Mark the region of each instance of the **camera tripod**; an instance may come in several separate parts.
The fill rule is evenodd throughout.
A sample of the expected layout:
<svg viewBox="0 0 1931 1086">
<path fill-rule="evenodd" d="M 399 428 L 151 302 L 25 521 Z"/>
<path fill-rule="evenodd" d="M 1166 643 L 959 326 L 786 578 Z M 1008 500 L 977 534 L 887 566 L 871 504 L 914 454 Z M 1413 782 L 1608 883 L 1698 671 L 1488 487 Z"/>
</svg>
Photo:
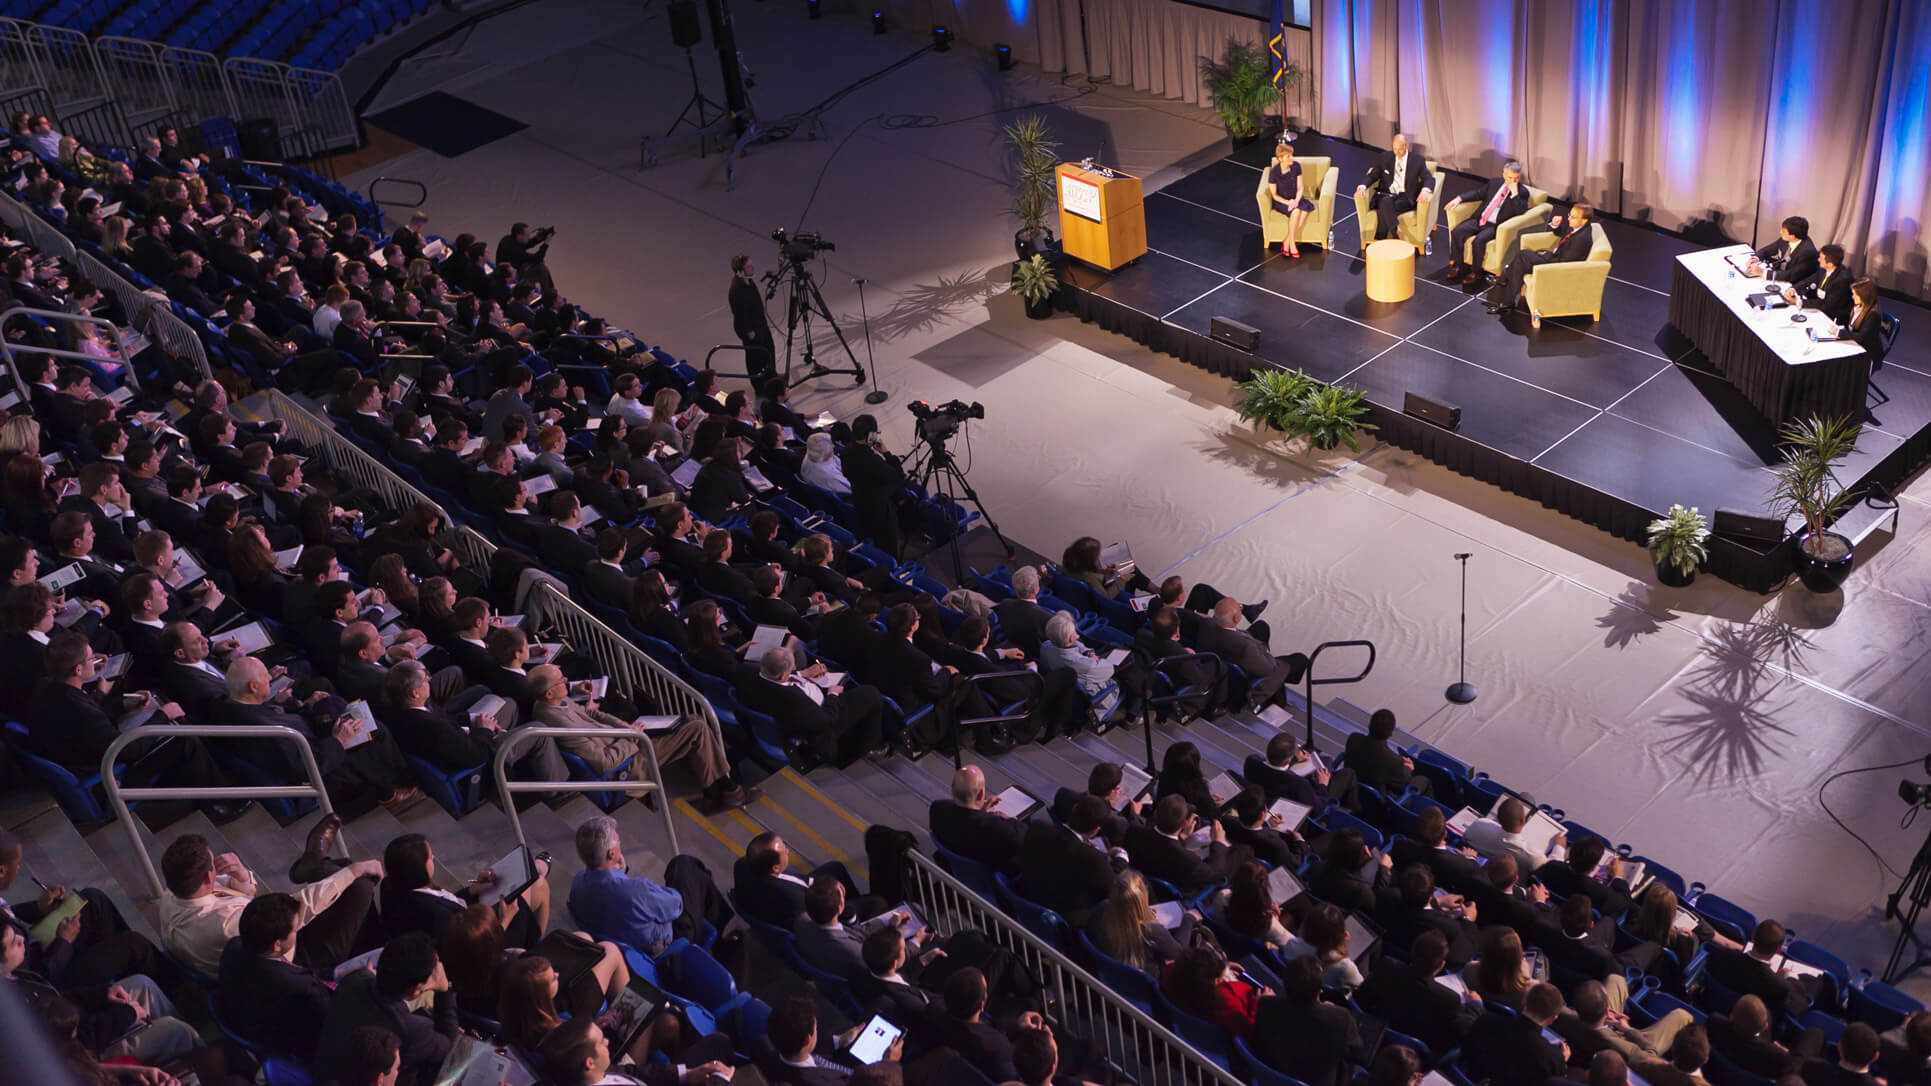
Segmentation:
<svg viewBox="0 0 1931 1086">
<path fill-rule="evenodd" d="M 1920 915 L 1931 900 L 1931 832 L 1919 848 L 1907 873 L 1896 891 L 1886 898 L 1885 918 L 1896 916 L 1902 927 L 1882 975 L 1884 983 L 1894 983 L 1906 975 L 1931 963 L 1931 948 L 1915 929 Z M 1907 964 L 1903 964 L 1905 953 L 1914 947 L 1917 955 Z"/>
<path fill-rule="evenodd" d="M 786 256 L 780 269 L 767 276 L 769 285 L 766 297 L 770 300 L 782 287 L 786 292 L 786 318 L 784 376 L 788 388 L 822 376 L 850 374 L 855 385 L 865 383 L 866 375 L 824 299 L 816 280 L 804 261 Z M 821 318 L 830 328 L 838 344 L 852 364 L 848 367 L 829 367 L 819 363 L 814 347 L 812 324 L 814 318 Z M 794 377 L 792 367 L 794 343 L 802 335 L 803 345 L 802 359 L 804 372 Z"/>
<path fill-rule="evenodd" d="M 1008 563 L 1016 559 L 1016 550 L 1003 534 L 967 478 L 943 443 L 923 441 L 901 460 L 909 477 L 925 492 L 944 498 L 949 505 L 958 506 L 967 501 L 976 508 L 1001 546 Z M 955 524 L 948 540 L 955 585 L 965 585 L 965 569 L 960 544 L 960 534 Z"/>
</svg>

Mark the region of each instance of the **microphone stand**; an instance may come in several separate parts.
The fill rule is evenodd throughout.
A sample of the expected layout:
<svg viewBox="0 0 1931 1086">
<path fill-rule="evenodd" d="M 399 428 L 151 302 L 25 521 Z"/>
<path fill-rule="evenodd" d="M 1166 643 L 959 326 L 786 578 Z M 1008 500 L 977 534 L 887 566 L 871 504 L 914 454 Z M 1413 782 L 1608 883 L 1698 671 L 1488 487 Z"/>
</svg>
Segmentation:
<svg viewBox="0 0 1931 1086">
<path fill-rule="evenodd" d="M 861 317 L 864 329 L 867 352 L 867 363 L 872 389 L 864 398 L 866 403 L 875 405 L 885 402 L 889 395 L 876 386 L 876 370 L 865 300 L 864 290 L 867 280 L 863 278 L 856 278 L 852 281 L 858 288 L 861 305 Z"/>
<path fill-rule="evenodd" d="M 1477 688 L 1466 680 L 1466 636 L 1467 560 L 1473 555 L 1465 552 L 1452 556 L 1461 563 L 1460 653 L 1460 679 L 1445 690 L 1445 699 L 1456 704 L 1468 704 L 1477 698 Z"/>
</svg>

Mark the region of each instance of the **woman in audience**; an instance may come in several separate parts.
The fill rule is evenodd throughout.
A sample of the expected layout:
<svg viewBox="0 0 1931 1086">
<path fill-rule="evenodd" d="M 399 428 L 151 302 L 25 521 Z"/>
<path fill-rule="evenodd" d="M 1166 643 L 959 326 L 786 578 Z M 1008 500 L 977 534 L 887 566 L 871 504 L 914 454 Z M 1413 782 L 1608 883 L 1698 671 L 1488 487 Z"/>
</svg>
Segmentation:
<svg viewBox="0 0 1931 1086">
<path fill-rule="evenodd" d="M 1152 587 L 1145 575 L 1136 569 L 1123 576 L 1114 566 L 1100 567 L 1100 558 L 1103 548 L 1101 543 L 1096 537 L 1086 536 L 1076 540 L 1063 551 L 1061 567 L 1064 572 L 1083 581 L 1097 593 L 1109 599 L 1116 598 L 1124 588 L 1137 592 L 1148 592 Z"/>
<path fill-rule="evenodd" d="M 708 461 L 729 433 L 728 417 L 721 414 L 706 414 L 694 424 L 687 452 L 691 458 L 701 461 Z"/>
<path fill-rule="evenodd" d="M 501 1026 L 499 1037 L 503 1042 L 532 1055 L 546 1036 L 562 1022 L 554 1001 L 560 988 L 558 975 L 547 959 L 537 955 L 524 955 L 509 964 L 499 982 L 500 993 L 495 1016 Z"/>
<path fill-rule="evenodd" d="M 1667 984 L 1680 977 L 1683 965 L 1693 959 L 1702 943 L 1710 941 L 1732 949 L 1741 949 L 1741 945 L 1724 936 L 1699 917 L 1693 931 L 1684 931 L 1673 926 L 1680 909 L 1677 894 L 1660 882 L 1652 882 L 1642 896 L 1637 914 L 1626 928 L 1627 934 L 1640 941 L 1638 945 L 1618 955 L 1646 972 L 1659 976 Z M 1668 950 L 1672 956 L 1664 956 L 1663 950 Z"/>
<path fill-rule="evenodd" d="M 643 427 L 655 442 L 660 442 L 679 452 L 688 454 L 690 445 L 690 431 L 682 423 L 680 416 L 681 396 L 675 387 L 665 386 L 658 389 L 653 398 L 650 421 Z"/>
<path fill-rule="evenodd" d="M 1422 1063 L 1414 1050 L 1404 1045 L 1384 1045 L 1378 1050 L 1373 1058 L 1362 1086 L 1419 1086 L 1423 1078 Z"/>
<path fill-rule="evenodd" d="M 1263 943 L 1277 950 L 1287 945 L 1294 938 L 1282 922 L 1278 906 L 1271 900 L 1267 868 L 1258 861 L 1248 861 L 1235 869 L 1230 878 L 1228 887 L 1215 894 L 1211 904 L 1215 921 L 1237 934 Z"/>
<path fill-rule="evenodd" d="M 352 569 L 361 567 L 361 540 L 347 527 L 355 520 L 333 504 L 327 494 L 317 492 L 305 496 L 298 505 L 296 519 L 301 545 L 306 547 L 329 546 L 335 549 L 343 564 Z"/>
<path fill-rule="evenodd" d="M 1500 1005 L 1519 1012 L 1526 992 L 1536 981 L 1546 979 L 1546 968 L 1539 954 L 1533 962 L 1526 957 L 1520 936 L 1514 929 L 1498 926 L 1487 930 L 1480 954 L 1464 968 L 1462 975 L 1467 987 L 1489 1005 Z"/>
<path fill-rule="evenodd" d="M 80 322 L 71 326 L 76 337 L 73 349 L 94 359 L 94 366 L 110 377 L 119 374 L 123 367 L 114 348 L 101 339 L 100 326 L 86 322 Z"/>
<path fill-rule="evenodd" d="M 690 643 L 684 623 L 679 619 L 668 583 L 659 569 L 647 569 L 635 579 L 630 604 L 630 617 L 639 631 L 669 644 L 681 654 L 689 653 Z"/>
<path fill-rule="evenodd" d="M 437 541 L 447 526 L 442 511 L 434 505 L 423 502 L 406 509 L 397 520 L 378 531 L 369 546 L 369 554 L 379 554 L 392 552 L 400 555 L 410 574 L 421 579 L 447 573 L 461 565 L 452 551 Z"/>
<path fill-rule="evenodd" d="M 44 539 L 60 500 L 49 470 L 35 453 L 21 451 L 8 459 L 2 476 L 8 528 L 36 538 Z"/>
<path fill-rule="evenodd" d="M 919 592 L 910 600 L 919 618 L 919 625 L 913 636 L 913 644 L 936 660 L 941 660 L 951 652 L 944 622 L 944 613 L 937 599 L 928 592 Z"/>
<path fill-rule="evenodd" d="M 238 600 L 249 609 L 264 613 L 278 620 L 282 618 L 282 602 L 289 579 L 277 568 L 275 554 L 259 522 L 250 518 L 245 520 L 231 533 L 229 547 L 229 566 L 235 582 Z"/>
<path fill-rule="evenodd" d="M 1388 886 L 1391 880 L 1392 860 L 1386 853 L 1378 854 L 1367 846 L 1360 832 L 1350 827 L 1330 835 L 1322 852 L 1322 862 L 1308 880 L 1307 888 L 1314 896 L 1352 911 L 1368 911 L 1374 908 L 1376 891 Z M 1365 873 L 1372 863 L 1372 873 Z"/>
<path fill-rule="evenodd" d="M 422 631 L 432 644 L 447 646 L 457 635 L 453 611 L 459 596 L 449 577 L 437 576 L 423 580 L 418 590 L 419 607 L 415 615 L 415 626 Z"/>
<path fill-rule="evenodd" d="M 522 956 L 519 952 L 506 946 L 504 929 L 495 911 L 487 905 L 471 904 L 448 921 L 438 944 L 438 956 L 462 1012 L 491 1018 L 497 1010 L 504 973 Z"/>
<path fill-rule="evenodd" d="M 718 441 L 691 485 L 688 502 L 693 514 L 710 523 L 720 523 L 730 515 L 733 509 L 750 502 L 751 496 L 743 475 L 740 442 L 734 438 Z"/>
<path fill-rule="evenodd" d="M 126 261 L 132 257 L 133 252 L 128 240 L 131 221 L 127 216 L 115 215 L 104 220 L 100 246 L 103 254 L 111 260 Z"/>
<path fill-rule="evenodd" d="M 230 569 L 232 536 L 240 520 L 239 503 L 232 495 L 222 492 L 209 497 L 203 509 L 198 540 L 203 555 L 210 568 Z"/>
<path fill-rule="evenodd" d="M 799 474 L 800 481 L 849 498 L 852 487 L 844 474 L 831 434 L 817 431 L 806 438 L 806 458 Z"/>
<path fill-rule="evenodd" d="M 1302 924 L 1299 937 L 1291 940 L 1280 952 L 1284 960 L 1311 956 L 1322 966 L 1322 987 L 1348 993 L 1362 983 L 1363 977 L 1352 958 L 1351 936 L 1347 928 L 1343 911 L 1332 904 L 1322 904 L 1311 909 Z"/>
<path fill-rule="evenodd" d="M 1232 796 L 1220 797 L 1212 795 L 1202 769 L 1200 755 L 1196 745 L 1187 741 L 1172 743 L 1164 754 L 1154 797 L 1155 802 L 1168 795 L 1177 794 L 1183 797 L 1203 820 L 1216 817 L 1222 802 L 1231 801 Z"/>
<path fill-rule="evenodd" d="M 380 908 L 386 938 L 393 938 L 407 931 L 422 930 L 439 937 L 450 920 L 476 901 L 488 889 L 488 882 L 472 881 L 464 883 L 460 891 L 453 893 L 434 885 L 436 868 L 434 848 L 422 834 L 404 834 L 389 842 L 383 857 L 384 875 L 380 888 Z M 506 945 L 527 948 L 535 945 L 547 928 L 550 900 L 547 877 L 541 877 L 515 898 L 499 902 L 492 908 L 505 930 Z M 548 861 L 539 858 L 538 867 L 547 875 Z"/>
<path fill-rule="evenodd" d="M 25 414 L 8 415 L 0 425 L 0 459 L 9 459 L 17 452 L 29 452 L 37 457 L 41 454 L 39 424 L 31 415 Z"/>
<path fill-rule="evenodd" d="M 719 678 L 731 678 L 741 658 L 725 638 L 721 612 L 713 600 L 699 599 L 684 607 L 687 647 L 684 660 L 690 665 Z"/>
<path fill-rule="evenodd" d="M 592 457 L 607 457 L 615 469 L 628 471 L 632 456 L 628 438 L 629 427 L 621 414 L 606 414 L 599 423 L 597 432 L 592 444 Z"/>
<path fill-rule="evenodd" d="M 1107 901 L 1089 923 L 1090 934 L 1099 949 L 1119 961 L 1145 971 L 1158 973 L 1180 955 L 1192 936 L 1194 918 L 1190 913 L 1182 912 L 1180 926 L 1170 930 L 1159 921 L 1149 903 L 1147 887 L 1141 875 L 1129 868 L 1116 875 L 1111 885 Z"/>
<path fill-rule="evenodd" d="M 409 577 L 402 555 L 392 552 L 377 558 L 368 568 L 367 585 L 381 590 L 389 603 L 413 622 L 420 616 L 422 609 L 421 588 Z"/>
<path fill-rule="evenodd" d="M 1212 1022 L 1239 1036 L 1246 1037 L 1252 1034 L 1260 999 L 1275 993 L 1249 979 L 1237 964 L 1229 962 L 1218 946 L 1204 933 L 1196 933 L 1194 940 L 1161 974 L 1161 990 L 1180 1012 Z"/>
</svg>

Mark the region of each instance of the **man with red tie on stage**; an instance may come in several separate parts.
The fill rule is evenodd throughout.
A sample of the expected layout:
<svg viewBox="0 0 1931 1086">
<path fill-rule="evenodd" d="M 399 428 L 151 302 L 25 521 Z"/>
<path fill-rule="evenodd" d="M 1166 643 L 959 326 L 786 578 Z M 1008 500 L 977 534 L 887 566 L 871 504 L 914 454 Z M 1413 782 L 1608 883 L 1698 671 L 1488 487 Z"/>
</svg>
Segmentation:
<svg viewBox="0 0 1931 1086">
<path fill-rule="evenodd" d="M 1551 213 L 1550 229 L 1559 237 L 1556 247 L 1545 251 L 1520 250 L 1510 261 L 1501 276 L 1483 299 L 1489 313 L 1500 313 L 1514 308 L 1521 297 L 1524 280 L 1538 267 L 1549 263 L 1582 261 L 1587 258 L 1593 245 L 1593 230 L 1589 229 L 1593 215 L 1593 206 L 1579 202 L 1570 207 L 1566 220 L 1560 213 Z"/>
<path fill-rule="evenodd" d="M 1520 161 L 1510 160 L 1504 165 L 1501 177 L 1487 183 L 1476 200 L 1482 211 L 1458 223 L 1451 232 L 1450 261 L 1447 271 L 1447 281 L 1481 282 L 1487 247 L 1494 241 L 1499 224 L 1526 212 L 1528 205 L 1528 191 L 1523 182 L 1523 170 Z M 1464 249 L 1473 240 L 1468 262 L 1463 264 Z M 1448 204 L 1451 209 L 1463 203 L 1459 195 Z"/>
<path fill-rule="evenodd" d="M 1381 157 L 1368 173 L 1356 192 L 1370 194 L 1371 205 L 1376 215 L 1376 240 L 1397 237 L 1397 222 L 1401 214 L 1415 210 L 1431 190 L 1427 188 L 1430 177 L 1426 164 L 1419 156 L 1410 154 L 1410 141 L 1406 134 L 1397 133 L 1392 140 L 1390 153 Z"/>
</svg>

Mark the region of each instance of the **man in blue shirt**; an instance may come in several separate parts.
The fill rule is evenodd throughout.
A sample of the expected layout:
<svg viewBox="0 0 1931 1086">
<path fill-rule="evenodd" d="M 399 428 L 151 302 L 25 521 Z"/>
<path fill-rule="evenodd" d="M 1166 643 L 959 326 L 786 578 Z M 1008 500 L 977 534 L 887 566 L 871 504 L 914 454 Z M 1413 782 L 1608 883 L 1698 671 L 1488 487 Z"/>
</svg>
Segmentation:
<svg viewBox="0 0 1931 1086">
<path fill-rule="evenodd" d="M 672 923 L 685 912 L 681 893 L 627 871 L 616 819 L 603 815 L 584 822 L 575 833 L 575 848 L 586 869 L 574 876 L 568 908 L 577 921 L 597 939 L 612 940 L 643 949 L 654 958 L 672 942 Z"/>
</svg>

